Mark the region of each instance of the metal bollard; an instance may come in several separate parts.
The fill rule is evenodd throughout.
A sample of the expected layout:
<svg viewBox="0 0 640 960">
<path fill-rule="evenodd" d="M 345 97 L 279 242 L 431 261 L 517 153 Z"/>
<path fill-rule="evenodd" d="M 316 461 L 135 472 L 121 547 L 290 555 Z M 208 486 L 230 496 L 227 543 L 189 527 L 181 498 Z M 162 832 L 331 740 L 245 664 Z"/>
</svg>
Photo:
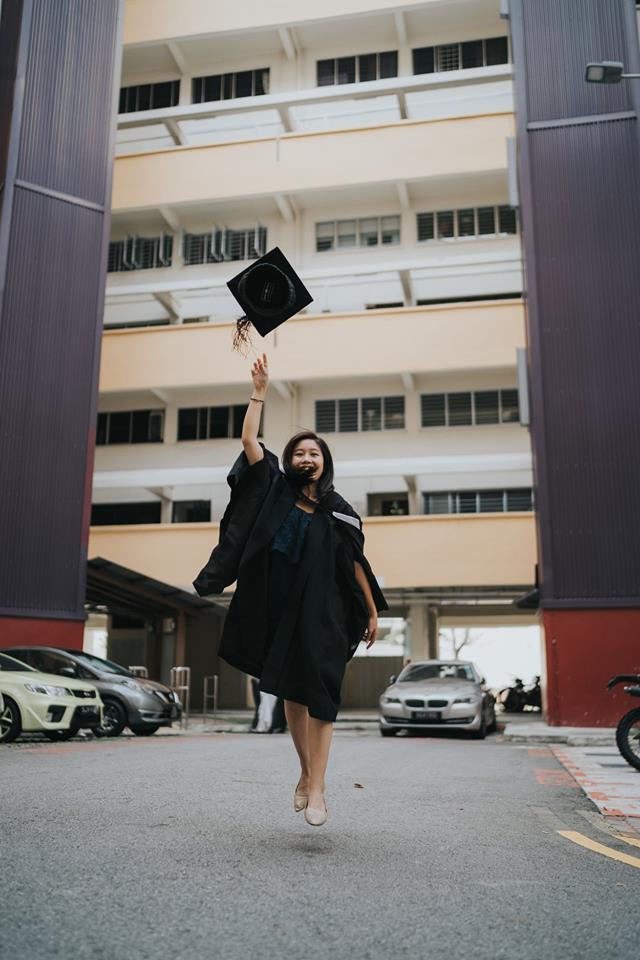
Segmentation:
<svg viewBox="0 0 640 960">
<path fill-rule="evenodd" d="M 170 686 L 180 697 L 183 709 L 181 719 L 181 727 L 188 728 L 190 703 L 190 668 L 182 666 L 171 667 L 170 678 Z"/>
<path fill-rule="evenodd" d="M 203 684 L 203 722 L 206 722 L 208 715 L 208 701 L 213 699 L 213 706 L 212 717 L 215 719 L 217 713 L 218 697 L 218 675 L 214 675 L 210 676 L 205 676 Z M 210 681 L 213 681 L 213 693 L 209 693 Z"/>
<path fill-rule="evenodd" d="M 140 665 L 131 665 L 127 667 L 129 671 L 136 676 L 144 678 L 148 678 L 148 670 L 146 666 Z"/>
</svg>

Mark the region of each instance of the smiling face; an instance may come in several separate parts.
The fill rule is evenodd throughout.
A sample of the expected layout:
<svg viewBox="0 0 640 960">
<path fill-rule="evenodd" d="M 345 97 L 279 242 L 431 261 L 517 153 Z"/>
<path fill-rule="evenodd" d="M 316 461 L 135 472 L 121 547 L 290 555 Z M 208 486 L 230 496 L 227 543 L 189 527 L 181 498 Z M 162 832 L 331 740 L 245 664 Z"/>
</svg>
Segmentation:
<svg viewBox="0 0 640 960">
<path fill-rule="evenodd" d="M 309 439 L 304 439 L 297 444 L 292 452 L 291 461 L 292 466 L 295 471 L 306 475 L 309 480 L 317 480 L 321 477 L 324 467 L 324 459 L 320 448 L 316 441 Z"/>
</svg>

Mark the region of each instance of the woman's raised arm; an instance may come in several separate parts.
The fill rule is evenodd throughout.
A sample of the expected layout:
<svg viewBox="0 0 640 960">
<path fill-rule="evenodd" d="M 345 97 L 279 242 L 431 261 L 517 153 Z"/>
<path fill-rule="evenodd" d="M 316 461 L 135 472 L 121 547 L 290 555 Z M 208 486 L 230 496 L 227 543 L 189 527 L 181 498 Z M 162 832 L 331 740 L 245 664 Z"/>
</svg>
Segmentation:
<svg viewBox="0 0 640 960">
<path fill-rule="evenodd" d="M 257 439 L 261 415 L 268 386 L 268 368 L 266 354 L 262 354 L 262 359 L 258 358 L 253 364 L 251 373 L 253 384 L 253 390 L 244 419 L 242 433 L 242 444 L 248 461 L 251 465 L 264 458 L 264 452 Z"/>
</svg>

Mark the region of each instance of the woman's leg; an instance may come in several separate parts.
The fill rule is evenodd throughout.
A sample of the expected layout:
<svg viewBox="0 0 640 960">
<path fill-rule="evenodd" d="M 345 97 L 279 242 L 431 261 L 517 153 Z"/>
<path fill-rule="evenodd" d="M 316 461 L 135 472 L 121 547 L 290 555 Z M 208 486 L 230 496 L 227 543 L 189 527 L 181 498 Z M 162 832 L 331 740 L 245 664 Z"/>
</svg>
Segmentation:
<svg viewBox="0 0 640 960">
<path fill-rule="evenodd" d="M 308 806 L 322 810 L 325 788 L 325 776 L 332 738 L 333 722 L 321 720 L 313 717 L 309 717 L 308 724 L 308 734 L 310 765 L 309 794 Z"/>
<path fill-rule="evenodd" d="M 306 792 L 308 786 L 310 773 L 310 762 L 308 729 L 309 719 L 307 706 L 285 698 L 284 702 L 286 718 L 296 750 L 300 759 L 301 773 L 298 785 L 299 792 Z"/>
</svg>

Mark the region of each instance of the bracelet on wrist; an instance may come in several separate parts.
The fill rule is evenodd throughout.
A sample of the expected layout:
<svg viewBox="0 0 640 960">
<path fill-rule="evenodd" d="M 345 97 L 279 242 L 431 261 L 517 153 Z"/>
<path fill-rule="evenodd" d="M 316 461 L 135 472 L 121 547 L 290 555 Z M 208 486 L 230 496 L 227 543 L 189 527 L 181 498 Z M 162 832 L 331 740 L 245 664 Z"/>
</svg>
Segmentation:
<svg viewBox="0 0 640 960">
<path fill-rule="evenodd" d="M 255 401 L 258 402 L 264 403 L 264 400 L 259 398 L 253 397 L 253 395 L 250 399 Z"/>
</svg>

